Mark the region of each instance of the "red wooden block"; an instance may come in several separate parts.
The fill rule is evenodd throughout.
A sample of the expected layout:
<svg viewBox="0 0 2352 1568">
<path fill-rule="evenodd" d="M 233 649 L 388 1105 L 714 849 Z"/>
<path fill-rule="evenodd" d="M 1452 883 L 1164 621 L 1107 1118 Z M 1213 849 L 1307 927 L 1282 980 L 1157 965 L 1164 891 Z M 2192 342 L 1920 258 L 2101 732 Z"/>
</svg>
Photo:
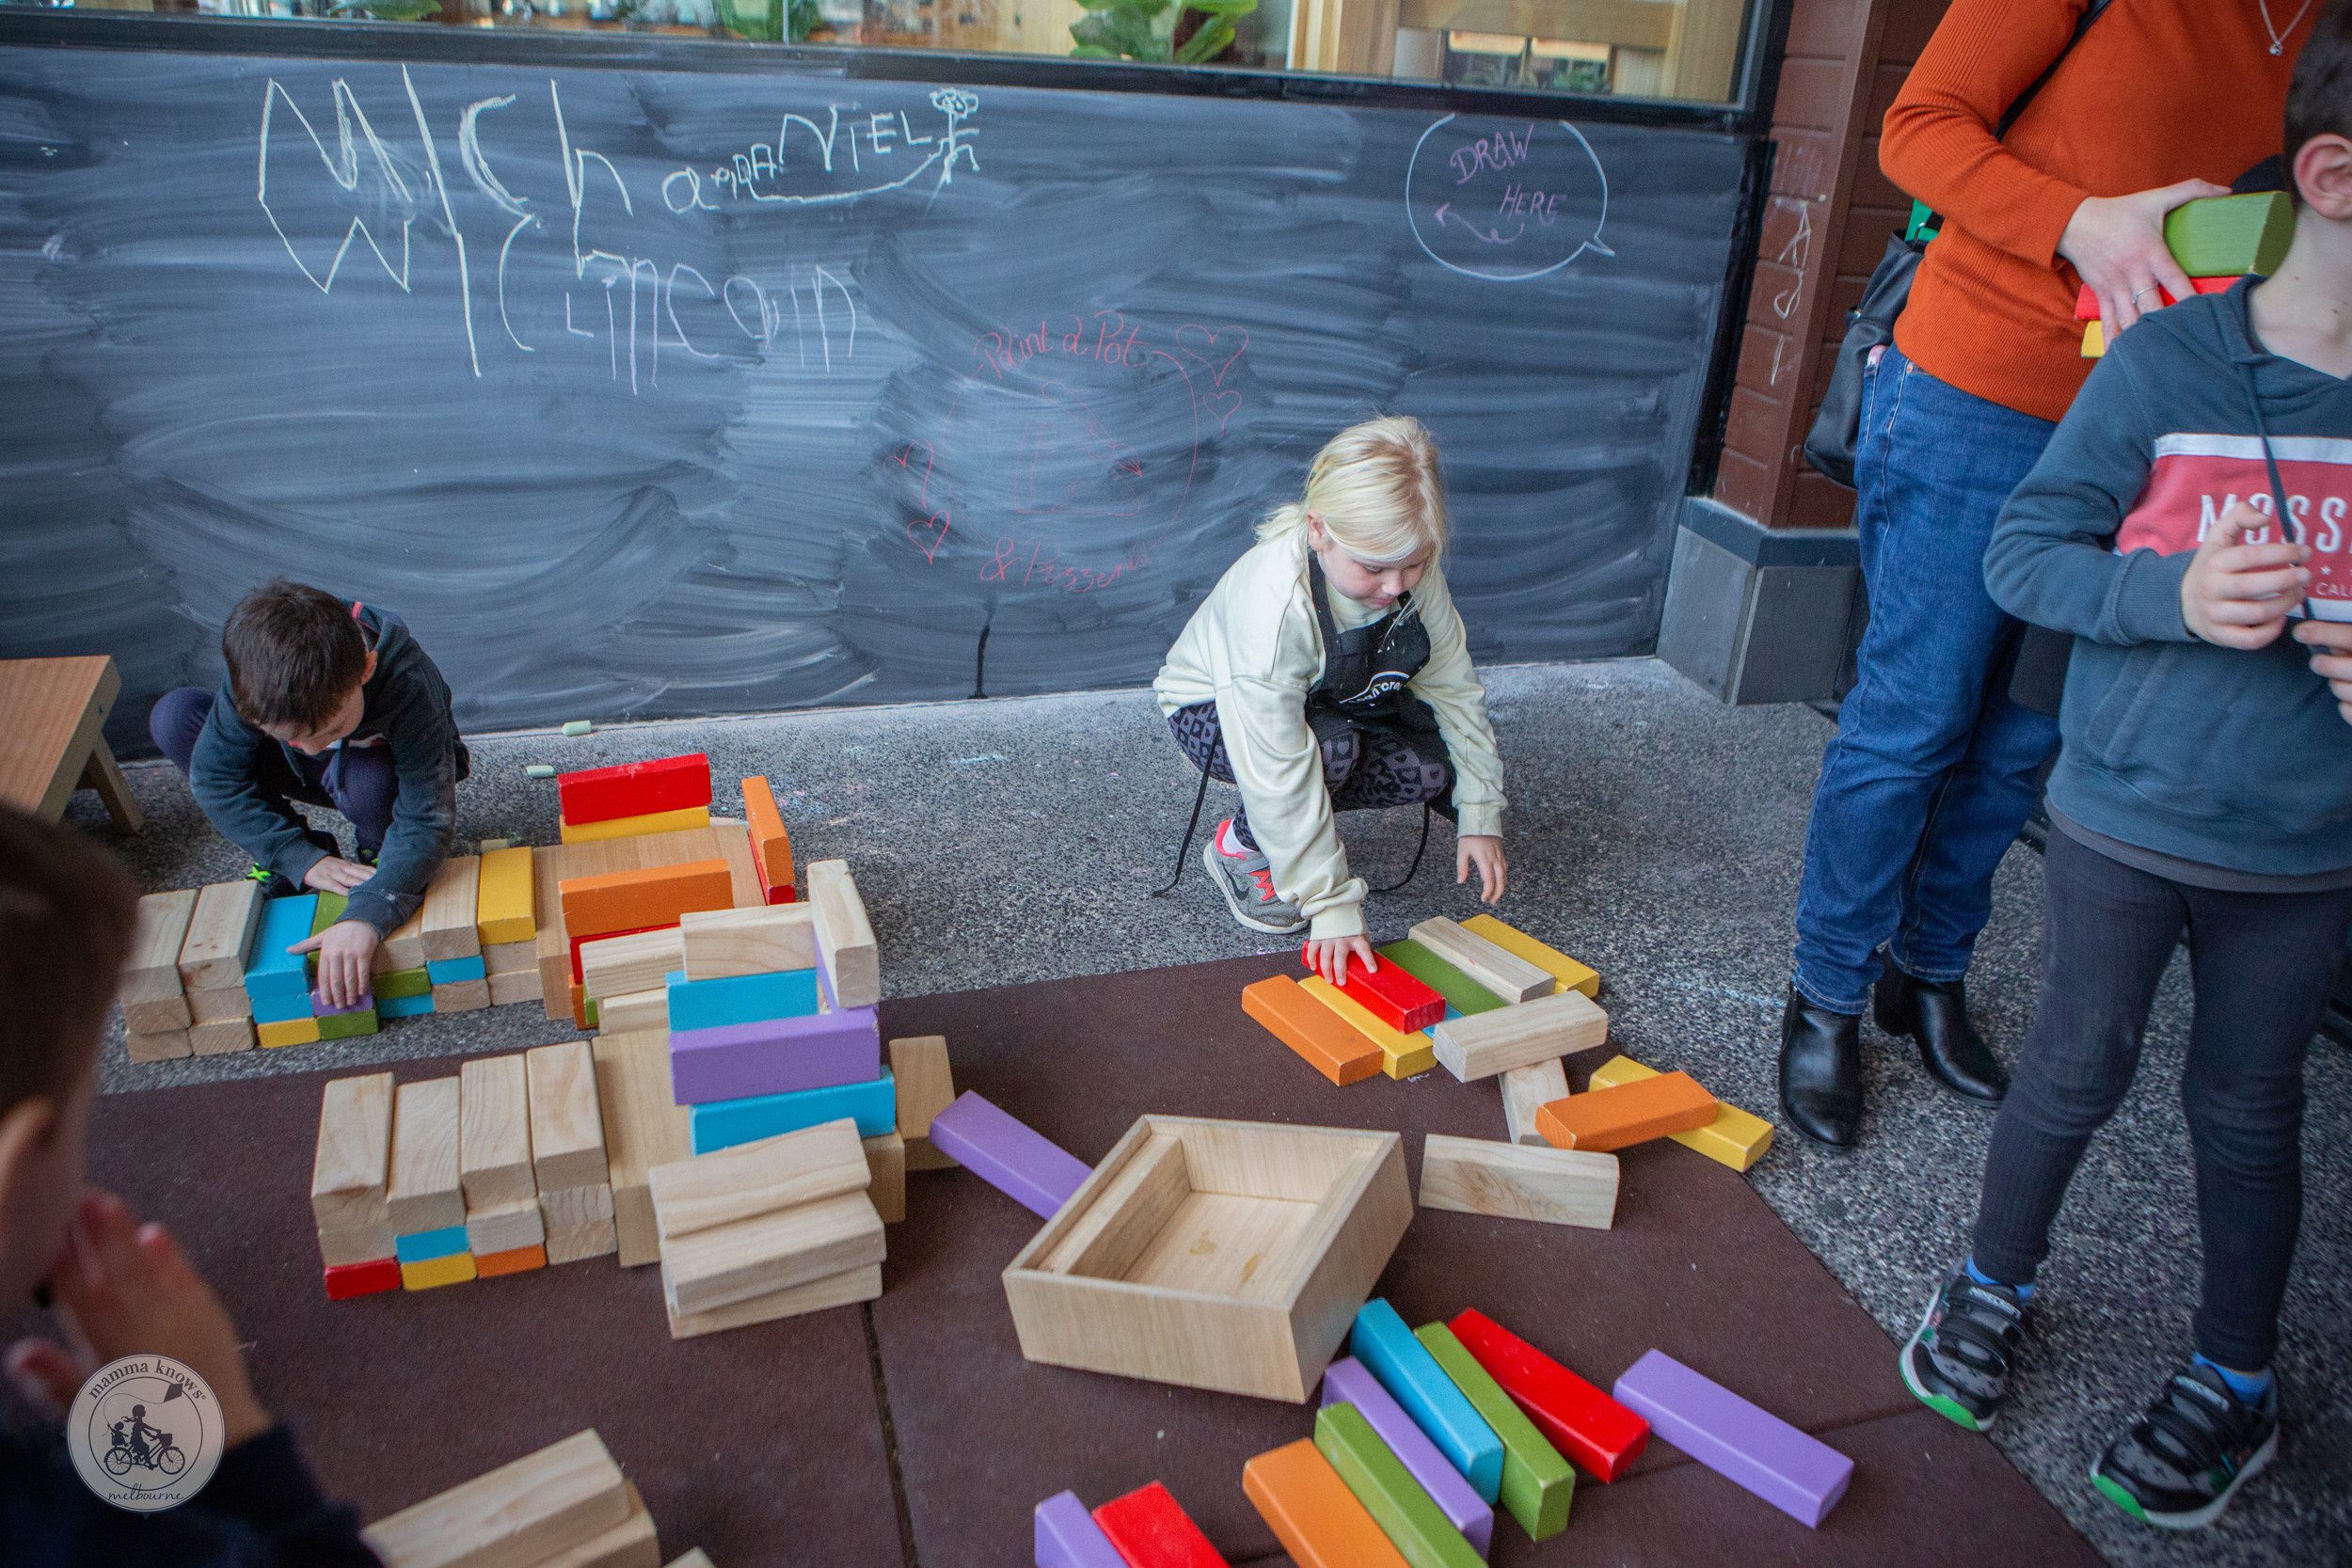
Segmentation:
<svg viewBox="0 0 2352 1568">
<path fill-rule="evenodd" d="M 1347 981 L 1340 990 L 1394 1030 L 1410 1033 L 1426 1028 L 1443 1020 L 1446 1005 L 1442 996 L 1396 964 L 1384 962 L 1375 972 L 1351 960 L 1347 968 Z"/>
<path fill-rule="evenodd" d="M 1448 1324 L 1460 1343 L 1565 1456 L 1606 1483 L 1618 1478 L 1645 1447 L 1651 1429 L 1645 1418 L 1475 1309 L 1466 1309 Z"/>
<path fill-rule="evenodd" d="M 2086 322 L 2100 319 L 2101 311 L 2096 293 L 2085 283 L 2079 292 L 2075 309 L 2075 320 Z M 2201 294 L 2216 294 L 2225 293 L 2239 280 L 2234 276 L 2191 278 L 2195 292 Z M 2160 287 L 2158 292 L 2164 305 L 2178 303 L 2172 294 Z"/>
<path fill-rule="evenodd" d="M 342 1300 L 402 1289 L 402 1278 L 397 1259 L 389 1258 L 354 1264 L 327 1267 L 324 1272 L 326 1293 L 330 1300 Z"/>
<path fill-rule="evenodd" d="M 710 805 L 712 794 L 708 757 L 697 753 L 559 774 L 557 780 L 562 821 L 577 826 L 630 816 Z"/>
<path fill-rule="evenodd" d="M 1155 1481 L 1092 1510 L 1094 1519 L 1131 1568 L 1227 1568 L 1227 1562 L 1161 1483 Z"/>
</svg>

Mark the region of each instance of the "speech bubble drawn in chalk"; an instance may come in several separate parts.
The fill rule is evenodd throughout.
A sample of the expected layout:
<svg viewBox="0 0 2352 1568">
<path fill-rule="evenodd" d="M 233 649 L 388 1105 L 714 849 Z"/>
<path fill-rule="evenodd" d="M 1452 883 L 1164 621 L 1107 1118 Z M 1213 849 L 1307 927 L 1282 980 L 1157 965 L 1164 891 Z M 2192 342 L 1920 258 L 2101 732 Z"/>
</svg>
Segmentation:
<svg viewBox="0 0 2352 1568">
<path fill-rule="evenodd" d="M 1406 212 L 1416 239 L 1433 261 L 1465 276 L 1502 282 L 1529 280 L 1557 271 L 1589 251 L 1607 257 L 1615 254 L 1601 239 L 1608 205 L 1608 179 L 1597 154 L 1580 130 L 1565 120 L 1480 120 L 1464 124 L 1449 114 L 1428 127 L 1417 142 L 1406 175 Z"/>
</svg>

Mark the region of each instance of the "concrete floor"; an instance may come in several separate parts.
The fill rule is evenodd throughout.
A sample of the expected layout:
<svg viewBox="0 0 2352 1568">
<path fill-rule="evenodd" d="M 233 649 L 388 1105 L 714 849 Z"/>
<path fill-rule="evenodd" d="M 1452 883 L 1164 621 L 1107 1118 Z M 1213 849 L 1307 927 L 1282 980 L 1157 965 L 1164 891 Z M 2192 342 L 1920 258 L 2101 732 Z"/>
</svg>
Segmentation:
<svg viewBox="0 0 2352 1568">
<path fill-rule="evenodd" d="M 556 792 L 522 776 L 529 761 L 572 768 L 676 752 L 707 750 L 722 782 L 762 771 L 773 780 L 801 858 L 850 860 L 886 955 L 885 991 L 903 995 L 1196 961 L 1279 945 L 1233 926 L 1195 863 L 1171 898 L 1146 896 L 1167 875 L 1194 784 L 1147 693 L 1126 692 L 636 726 L 572 739 L 538 733 L 474 740 L 476 777 L 460 793 L 460 833 L 552 842 Z M 1490 671 L 1491 703 L 1506 767 L 1513 890 L 1502 915 L 1601 970 L 1616 1043 L 1651 1066 L 1689 1069 L 1722 1097 L 1769 1116 L 1798 857 L 1827 723 L 1803 707 L 1727 711 L 1659 663 L 1622 662 Z M 2082 1167 L 2042 1283 L 2040 1329 L 1994 1442 L 2117 1564 L 2352 1563 L 2352 1052 L 2323 1042 L 2312 1058 L 2306 1221 L 2280 1358 L 2288 1425 L 2280 1461 L 2214 1529 L 2177 1537 L 2130 1523 L 2090 1491 L 2086 1467 L 2187 1356 L 2199 1250 L 2189 1153 L 2175 1095 L 2190 998 L 2177 963 L 2158 1005 L 2140 1084 Z M 1992 1116 L 1935 1088 L 1909 1051 L 1866 1031 L 1871 1100 L 1867 1145 L 1841 1155 L 1788 1135 L 1752 1176 L 1760 1193 L 1891 1335 L 1908 1334 L 1939 1271 L 1963 1249 Z M 397 1023 L 372 1039 L 135 1069 L 112 1047 L 103 1078 L 110 1092 L 183 1081 L 529 1044 L 570 1035 L 527 1006 Z M 2021 847 L 2004 863 L 1972 984 L 1975 1009 L 2004 1052 L 2013 1051 L 2032 1010 L 2040 925 L 2040 861 Z M 77 797 L 72 817 L 118 844 L 150 889 L 194 885 L 243 870 L 167 768 L 129 770 L 151 824 L 135 840 L 113 836 L 90 795 Z M 1464 916 L 1478 906 L 1452 879 L 1453 839 L 1441 823 L 1417 880 L 1373 904 L 1374 936 L 1385 941 L 1432 912 Z M 1345 823 L 1351 851 L 1375 885 L 1401 875 L 1418 822 L 1402 812 Z"/>
</svg>

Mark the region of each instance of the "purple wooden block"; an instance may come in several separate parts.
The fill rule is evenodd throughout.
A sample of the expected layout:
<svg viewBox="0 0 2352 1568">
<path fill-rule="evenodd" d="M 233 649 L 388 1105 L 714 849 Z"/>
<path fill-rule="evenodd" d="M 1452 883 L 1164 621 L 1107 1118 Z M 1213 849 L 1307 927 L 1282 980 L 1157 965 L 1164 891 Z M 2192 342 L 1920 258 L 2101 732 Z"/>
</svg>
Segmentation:
<svg viewBox="0 0 2352 1568">
<path fill-rule="evenodd" d="M 1127 1568 L 1124 1560 L 1074 1493 L 1067 1490 L 1038 1504 L 1034 1512 L 1035 1530 L 1035 1561 L 1038 1568 Z"/>
<path fill-rule="evenodd" d="M 1816 1528 L 1848 1489 L 1854 1461 L 1657 1350 L 1651 1350 L 1617 1379 L 1613 1396 L 1649 1420 L 1655 1434 L 1809 1527 Z"/>
<path fill-rule="evenodd" d="M 312 990 L 310 998 L 313 1018 L 323 1018 L 347 1015 L 372 1009 L 375 1006 L 374 997 L 370 993 L 363 993 L 358 1000 L 349 1006 L 338 1007 L 330 1006 L 320 992 Z"/>
<path fill-rule="evenodd" d="M 1331 1364 L 1324 1373 L 1321 1404 L 1353 1403 L 1375 1432 L 1483 1559 L 1490 1553 L 1493 1512 L 1382 1385 L 1358 1359 L 1349 1355 Z"/>
<path fill-rule="evenodd" d="M 872 1081 L 881 1075 L 881 1043 L 875 1008 L 867 1008 L 675 1032 L 670 1035 L 670 1057 L 675 1102 L 691 1105 Z"/>
<path fill-rule="evenodd" d="M 1052 1218 L 1091 1172 L 1089 1167 L 976 1093 L 967 1091 L 933 1118 L 930 1137 L 934 1147 L 1041 1217 Z"/>
</svg>

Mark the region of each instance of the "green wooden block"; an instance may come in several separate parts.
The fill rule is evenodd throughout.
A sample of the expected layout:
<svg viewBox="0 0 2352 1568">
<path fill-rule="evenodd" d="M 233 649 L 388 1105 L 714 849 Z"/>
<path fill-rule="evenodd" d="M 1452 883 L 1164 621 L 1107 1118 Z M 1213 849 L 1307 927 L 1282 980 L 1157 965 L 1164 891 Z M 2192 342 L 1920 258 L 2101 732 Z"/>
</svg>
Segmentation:
<svg viewBox="0 0 2352 1568">
<path fill-rule="evenodd" d="M 324 1040 L 343 1038 L 376 1034 L 379 1027 L 378 1014 L 372 1006 L 355 1012 L 324 1016 L 317 1020 L 320 1039 Z"/>
<path fill-rule="evenodd" d="M 1438 1322 L 1415 1330 L 1417 1338 L 1502 1440 L 1504 1454 L 1500 1501 L 1536 1543 L 1560 1532 L 1567 1522 L 1574 1491 L 1574 1471 L 1567 1462 L 1460 1342 L 1446 1324 Z"/>
<path fill-rule="evenodd" d="M 2233 277 L 2248 273 L 2272 274 L 2281 262 L 2294 235 L 2296 220 L 2292 201 L 2282 191 L 2195 199 L 2173 209 L 2165 219 L 2165 239 L 2176 261 L 2191 277 Z"/>
<path fill-rule="evenodd" d="M 378 973 L 371 976 L 371 991 L 376 998 L 401 998 L 430 994 L 432 986 L 427 968 L 420 967 L 415 969 Z"/>
<path fill-rule="evenodd" d="M 346 895 L 323 890 L 317 895 L 316 912 L 311 927 L 310 935 L 317 935 L 342 920 L 346 911 L 348 902 Z"/>
<path fill-rule="evenodd" d="M 1392 962 L 1440 994 L 1451 1006 L 1465 1016 L 1480 1013 L 1504 1006 L 1504 1001 L 1414 941 L 1403 940 L 1375 949 L 1383 962 Z"/>
<path fill-rule="evenodd" d="M 1485 1568 L 1480 1556 L 1379 1437 L 1353 1403 L 1324 1404 L 1316 1415 L 1314 1444 L 1412 1568 Z"/>
<path fill-rule="evenodd" d="M 586 1022 L 585 1026 L 591 1029 L 601 1029 L 598 998 L 585 998 L 583 1004 L 583 1013 Z"/>
</svg>

